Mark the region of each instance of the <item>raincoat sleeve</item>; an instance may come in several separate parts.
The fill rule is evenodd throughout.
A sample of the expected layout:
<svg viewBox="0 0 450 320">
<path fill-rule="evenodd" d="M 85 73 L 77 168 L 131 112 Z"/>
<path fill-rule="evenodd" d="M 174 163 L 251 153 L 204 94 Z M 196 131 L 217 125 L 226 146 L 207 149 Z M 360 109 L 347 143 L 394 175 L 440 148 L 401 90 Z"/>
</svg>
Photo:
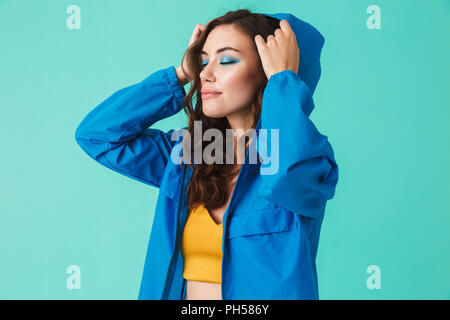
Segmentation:
<svg viewBox="0 0 450 320">
<path fill-rule="evenodd" d="M 76 142 L 90 157 L 104 166 L 133 179 L 159 188 L 164 171 L 172 149 L 176 142 L 171 139 L 174 129 L 164 132 L 154 128 L 147 128 L 157 121 L 175 114 L 181 110 L 185 92 L 183 87 L 179 84 L 174 66 L 158 70 L 140 82 L 121 89 L 114 93 L 87 114 L 78 126 L 75 133 Z"/>
<path fill-rule="evenodd" d="M 319 132 L 313 122 L 309 119 L 309 115 L 314 108 L 314 104 L 311 92 L 309 88 L 299 75 L 290 70 L 286 70 L 272 75 L 268 82 L 263 95 L 261 117 L 261 129 L 267 129 L 267 136 L 271 135 L 271 129 L 278 129 L 278 151 L 273 143 L 267 143 L 267 155 L 273 158 L 272 152 L 278 152 L 278 169 L 275 174 L 263 174 L 263 165 L 260 168 L 261 177 L 267 187 L 260 193 L 263 197 L 288 209 L 297 214 L 314 219 L 318 217 L 325 202 L 333 197 L 338 179 L 338 168 L 332 147 L 327 137 Z"/>
</svg>

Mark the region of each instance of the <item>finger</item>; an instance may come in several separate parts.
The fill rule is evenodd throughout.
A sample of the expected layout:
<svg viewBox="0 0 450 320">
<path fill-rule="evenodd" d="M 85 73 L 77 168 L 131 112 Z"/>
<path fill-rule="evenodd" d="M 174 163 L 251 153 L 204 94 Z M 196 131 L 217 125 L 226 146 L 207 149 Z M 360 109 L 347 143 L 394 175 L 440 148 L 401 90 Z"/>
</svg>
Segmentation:
<svg viewBox="0 0 450 320">
<path fill-rule="evenodd" d="M 280 25 L 281 31 L 289 34 L 293 34 L 295 37 L 295 34 L 292 29 L 288 21 L 284 19 L 280 21 Z"/>
<path fill-rule="evenodd" d="M 255 41 L 257 49 L 259 55 L 262 60 L 265 58 L 266 54 L 267 45 L 266 44 L 262 36 L 261 35 L 257 35 L 256 37 L 255 35 Z"/>
<path fill-rule="evenodd" d="M 198 23 L 195 27 L 190 39 L 189 44 L 189 46 L 193 44 L 199 37 L 201 33 L 204 26 L 203 25 Z"/>
<path fill-rule="evenodd" d="M 276 29 L 274 33 L 275 37 L 280 37 L 282 33 L 283 32 L 279 29 Z"/>
<path fill-rule="evenodd" d="M 262 36 L 260 35 L 256 35 L 255 38 L 255 42 L 257 46 L 258 50 L 263 48 L 265 45 L 266 44 Z"/>
</svg>

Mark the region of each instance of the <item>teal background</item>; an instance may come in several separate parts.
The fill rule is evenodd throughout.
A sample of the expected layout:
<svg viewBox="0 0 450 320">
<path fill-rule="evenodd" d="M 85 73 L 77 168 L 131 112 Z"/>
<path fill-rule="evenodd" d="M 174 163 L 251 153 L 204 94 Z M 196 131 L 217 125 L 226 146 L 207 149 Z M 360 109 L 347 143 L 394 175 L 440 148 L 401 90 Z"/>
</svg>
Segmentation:
<svg viewBox="0 0 450 320">
<path fill-rule="evenodd" d="M 391 0 L 229 1 L 221 3 L 215 1 L 79 0 L 42 0 L 38 1 L 0 0 L 0 104 L 1 110 L 0 299 L 137 299 L 158 190 L 109 170 L 89 158 L 77 145 L 74 137 L 75 129 L 85 115 L 115 91 L 142 80 L 156 70 L 180 63 L 195 24 L 208 21 L 231 10 L 243 8 L 266 13 L 289 12 L 314 25 L 326 37 L 322 58 L 322 76 L 314 95 L 316 107 L 311 116 L 319 131 L 328 136 L 341 172 L 334 199 L 328 202 L 322 229 L 317 259 L 320 299 L 450 299 L 449 181 L 450 93 L 450 0 Z M 366 8 L 373 3 L 381 7 L 381 30 L 368 30 Z M 66 9 L 71 3 L 81 7 L 81 30 L 68 30 Z M 81 269 L 81 290 L 68 290 L 66 267 L 77 264 Z M 366 268 L 375 264 L 381 268 L 381 289 L 368 290 Z M 183 112 L 155 124 L 162 130 L 183 126 L 186 120 Z"/>
</svg>

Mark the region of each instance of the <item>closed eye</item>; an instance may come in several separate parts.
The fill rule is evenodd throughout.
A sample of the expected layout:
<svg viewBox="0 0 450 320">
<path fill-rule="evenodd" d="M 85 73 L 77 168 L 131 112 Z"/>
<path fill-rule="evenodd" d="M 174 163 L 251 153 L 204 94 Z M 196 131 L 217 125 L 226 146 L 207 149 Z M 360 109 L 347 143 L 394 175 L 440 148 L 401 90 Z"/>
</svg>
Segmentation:
<svg viewBox="0 0 450 320">
<path fill-rule="evenodd" d="M 227 65 L 234 64 L 240 61 L 240 60 L 235 59 L 231 59 L 227 58 L 220 61 L 221 66 L 222 65 Z M 203 68 L 209 63 L 203 63 L 202 65 L 202 69 Z"/>
</svg>

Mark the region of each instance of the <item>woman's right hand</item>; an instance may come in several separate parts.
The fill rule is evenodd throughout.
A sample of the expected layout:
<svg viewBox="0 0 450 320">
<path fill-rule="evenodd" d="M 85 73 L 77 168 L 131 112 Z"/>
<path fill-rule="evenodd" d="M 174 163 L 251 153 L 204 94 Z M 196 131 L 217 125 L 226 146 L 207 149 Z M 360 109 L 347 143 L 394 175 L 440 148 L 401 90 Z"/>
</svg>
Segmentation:
<svg viewBox="0 0 450 320">
<path fill-rule="evenodd" d="M 205 26 L 201 24 L 197 23 L 193 31 L 189 42 L 189 46 L 191 46 L 199 37 L 202 31 L 204 30 Z M 179 80 L 180 84 L 184 86 L 186 83 L 190 81 L 187 76 L 183 71 L 180 64 L 180 66 L 176 68 L 176 72 L 178 80 Z M 182 64 L 184 68 L 187 72 L 189 74 L 188 68 L 184 60 L 183 59 Z"/>
</svg>

